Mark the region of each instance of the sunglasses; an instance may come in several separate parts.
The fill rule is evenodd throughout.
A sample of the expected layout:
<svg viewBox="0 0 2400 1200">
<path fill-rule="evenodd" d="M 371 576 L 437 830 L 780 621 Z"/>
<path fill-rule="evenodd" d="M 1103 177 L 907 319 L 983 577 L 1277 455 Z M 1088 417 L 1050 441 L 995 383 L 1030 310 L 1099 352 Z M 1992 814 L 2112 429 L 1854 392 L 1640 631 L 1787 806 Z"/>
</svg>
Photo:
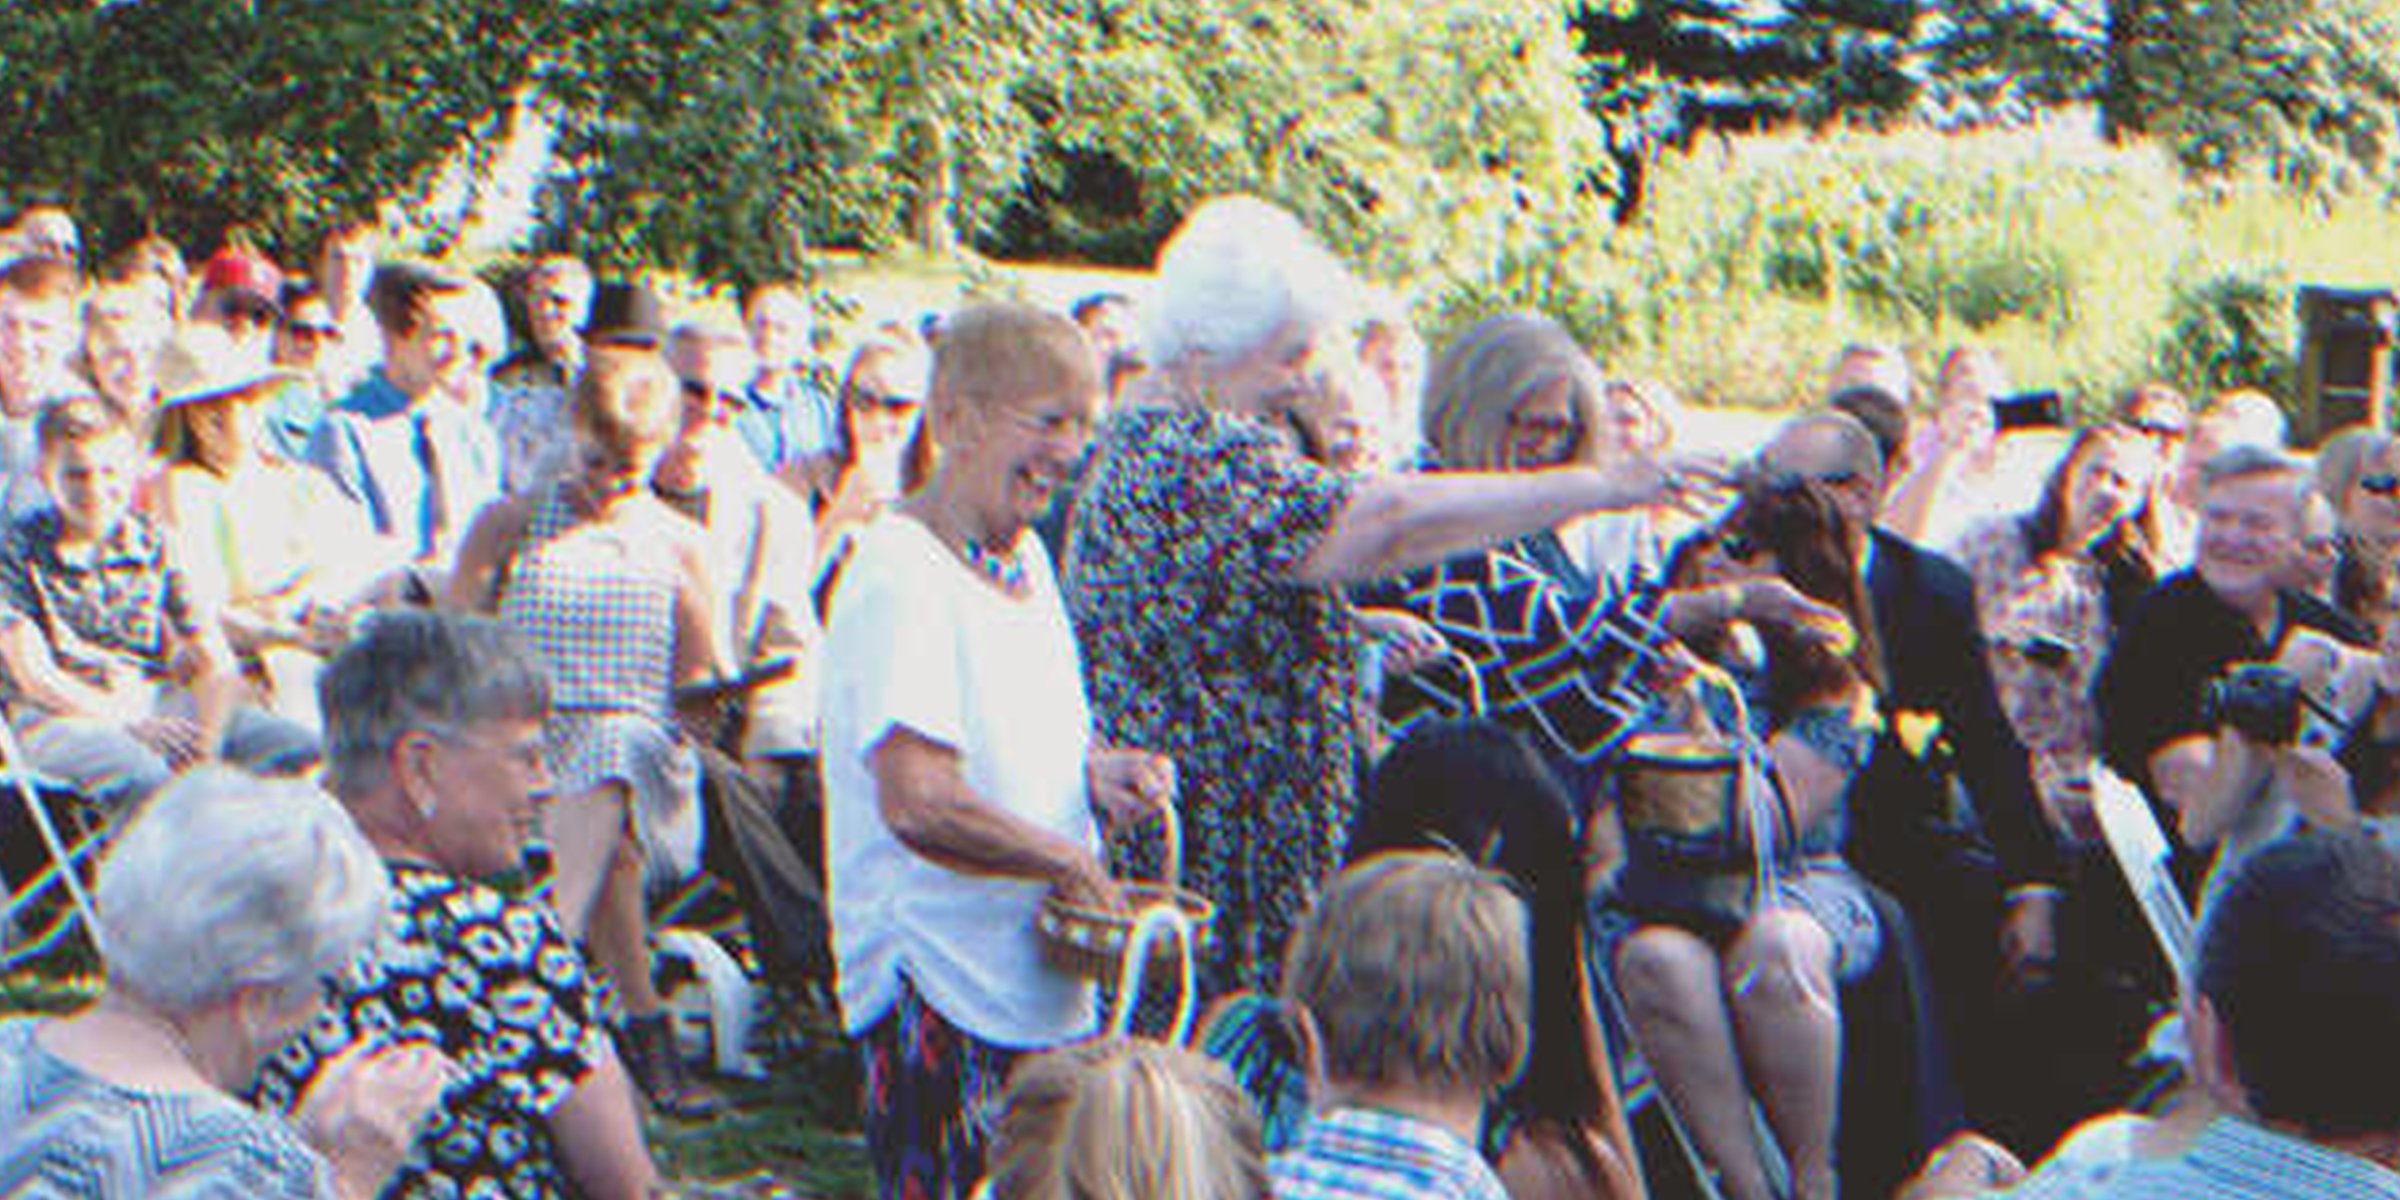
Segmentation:
<svg viewBox="0 0 2400 1200">
<path fill-rule="evenodd" d="M 287 335 L 300 340 L 324 340 L 336 337 L 339 331 L 331 325 L 294 323 L 285 325 Z"/>
<path fill-rule="evenodd" d="M 2129 423 L 2129 427 L 2133 432 L 2145 436 L 2170 441 L 2179 441 L 2187 436 L 2187 429 L 2181 426 L 2152 421 L 2137 420 Z"/>
<path fill-rule="evenodd" d="M 922 403 L 919 398 L 911 395 L 877 392 L 864 389 L 858 389 L 853 392 L 856 405 L 878 409 L 887 414 L 896 414 L 915 410 Z"/>
<path fill-rule="evenodd" d="M 1736 532 L 1718 534 L 1716 541 L 1720 553 L 1729 561 L 1744 564 L 1754 561 L 1763 551 L 1763 547 L 1748 535 Z"/>
<path fill-rule="evenodd" d="M 2400 476 L 2388 472 L 2361 476 L 2355 485 L 2360 489 L 2374 495 L 2389 498 L 2400 492 Z"/>
</svg>

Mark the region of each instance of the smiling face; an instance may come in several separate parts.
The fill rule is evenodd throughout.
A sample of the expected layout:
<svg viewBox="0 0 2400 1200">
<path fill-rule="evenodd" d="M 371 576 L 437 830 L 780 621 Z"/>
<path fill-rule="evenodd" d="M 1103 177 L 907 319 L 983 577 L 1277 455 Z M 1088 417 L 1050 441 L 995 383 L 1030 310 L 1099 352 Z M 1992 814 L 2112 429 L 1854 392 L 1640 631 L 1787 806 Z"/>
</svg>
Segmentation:
<svg viewBox="0 0 2400 1200">
<path fill-rule="evenodd" d="M 1287 320 L 1255 347 L 1235 359 L 1209 359 L 1205 368 L 1206 387 L 1216 409 L 1231 413 L 1258 416 L 1283 412 L 1310 388 L 1309 365 L 1316 346 L 1317 332 L 1308 325 Z"/>
<path fill-rule="evenodd" d="M 2196 568 L 2207 585 L 2229 604 L 2241 609 L 2271 603 L 2275 587 L 2284 577 L 2296 552 L 2302 501 L 2295 472 L 2269 471 L 2234 477 L 2206 486 L 2201 497 Z"/>
<path fill-rule="evenodd" d="M 537 718 L 521 717 L 485 720 L 463 730 L 418 730 L 404 738 L 399 751 L 414 760 L 411 787 L 431 797 L 431 816 L 427 818 L 423 837 L 439 866 L 461 875 L 488 879 L 519 867 L 526 847 L 539 831 L 542 806 L 549 798 L 552 785 L 543 750 L 543 723 Z"/>
<path fill-rule="evenodd" d="M 2079 548 L 2107 531 L 2110 527 L 2138 509 L 2144 491 L 2147 454 L 2125 441 L 2109 437 L 2092 440 L 2070 470 L 2065 498 L 2067 535 Z"/>
</svg>

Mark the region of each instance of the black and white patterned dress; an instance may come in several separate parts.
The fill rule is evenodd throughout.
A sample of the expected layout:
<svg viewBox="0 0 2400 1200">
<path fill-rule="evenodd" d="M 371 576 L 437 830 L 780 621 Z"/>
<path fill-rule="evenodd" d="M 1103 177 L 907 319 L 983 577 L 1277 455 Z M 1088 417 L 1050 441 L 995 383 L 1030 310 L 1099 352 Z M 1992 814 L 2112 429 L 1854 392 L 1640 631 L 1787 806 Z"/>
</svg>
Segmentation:
<svg viewBox="0 0 2400 1200">
<path fill-rule="evenodd" d="M 460 1064 L 464 1077 L 447 1089 L 385 1197 L 564 1197 L 572 1193 L 546 1120 L 600 1062 L 606 1045 L 586 965 L 548 908 L 419 865 L 392 864 L 394 911 L 381 936 L 339 979 L 339 994 L 311 1029 L 268 1062 L 258 1083 L 261 1106 L 288 1112 L 327 1061 L 357 1040 L 430 1043 Z"/>
</svg>

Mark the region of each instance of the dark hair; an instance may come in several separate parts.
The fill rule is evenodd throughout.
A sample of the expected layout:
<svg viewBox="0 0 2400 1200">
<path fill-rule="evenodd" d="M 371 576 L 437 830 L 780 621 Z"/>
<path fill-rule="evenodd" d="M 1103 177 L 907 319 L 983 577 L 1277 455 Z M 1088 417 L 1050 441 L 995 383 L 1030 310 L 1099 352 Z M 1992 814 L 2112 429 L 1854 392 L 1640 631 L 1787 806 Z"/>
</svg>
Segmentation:
<svg viewBox="0 0 2400 1200">
<path fill-rule="evenodd" d="M 1907 442 L 1908 418 L 1904 403 L 1885 388 L 1869 384 L 1848 387 L 1830 397 L 1826 406 L 1831 410 L 1851 417 L 1864 426 L 1874 439 L 1879 456 L 1887 473 L 1891 472 Z"/>
<path fill-rule="evenodd" d="M 39 453 L 45 460 L 68 445 L 83 445 L 114 435 L 130 435 L 132 430 L 113 408 L 95 395 L 79 395 L 57 401 L 42 410 L 36 420 L 36 443 Z"/>
<path fill-rule="evenodd" d="M 1799 638 L 1775 625 L 1759 625 L 1759 634 L 1768 651 L 1767 696 L 1770 713 L 1779 720 L 1856 682 L 1881 693 L 1885 685 L 1886 669 L 1869 596 L 1857 562 L 1849 520 L 1823 485 L 1807 480 L 1758 475 L 1749 481 L 1724 524 L 1726 531 L 1743 536 L 1776 556 L 1780 577 L 1801 593 L 1840 610 L 1855 634 L 1854 646 L 1846 656 L 1816 640 Z"/>
<path fill-rule="evenodd" d="M 1100 291 L 1085 295 L 1074 302 L 1069 311 L 1072 319 L 1080 325 L 1086 321 L 1092 313 L 1110 305 L 1130 306 L 1130 297 L 1124 293 L 1112 291 Z"/>
<path fill-rule="evenodd" d="M 2224 1023 L 2239 1084 L 2261 1119 L 2293 1125 L 2318 1139 L 2400 1131 L 2400 1095 L 2391 1084 L 2400 1074 L 2400 859 L 2361 834 L 2314 834 L 2275 843 L 2245 861 L 2211 908 L 2201 935 L 2196 985 Z"/>
<path fill-rule="evenodd" d="M 32 299 L 42 301 L 73 297 L 81 285 L 80 273 L 75 265 L 67 260 L 40 255 L 30 255 L 16 259 L 0 269 L 0 290 L 11 291 Z"/>
<path fill-rule="evenodd" d="M 2154 511 L 2146 499 L 2135 512 L 2117 521 L 2090 550 L 2090 558 L 2100 571 L 2106 605 L 2112 628 L 2120 627 L 2135 601 L 2148 592 L 2159 578 L 2160 536 Z M 2133 436 L 2119 426 L 2099 425 L 2084 428 L 2054 466 L 2033 509 L 2022 521 L 2021 533 L 2033 558 L 2055 553 L 2075 554 L 2081 548 L 2061 547 L 2067 519 L 2067 494 L 2084 459 L 2105 443 Z"/>
<path fill-rule="evenodd" d="M 377 267 L 370 279 L 365 302 L 386 335 L 404 336 L 415 330 L 428 299 L 433 296 L 464 291 L 465 282 L 421 266 L 405 263 L 387 263 Z"/>
<path fill-rule="evenodd" d="M 1605 1051 L 1587 993 L 1583 872 L 1575 817 L 1567 792 L 1519 734 L 1485 720 L 1430 723 L 1399 742 L 1375 767 L 1366 782 L 1344 855 L 1352 864 L 1386 851 L 1451 847 L 1473 862 L 1506 874 L 1527 899 L 1532 916 L 1533 1039 L 1524 1072 L 1502 1095 L 1502 1105 L 1529 1119 L 1546 1119 L 1606 1133 L 1619 1122 L 1615 1093 L 1597 1074 L 1607 1066 L 1593 1057 Z M 1582 1153 L 1589 1149 L 1585 1138 L 1568 1139 Z M 1602 1169 L 1596 1161 L 1585 1163 L 1597 1175 Z"/>
</svg>

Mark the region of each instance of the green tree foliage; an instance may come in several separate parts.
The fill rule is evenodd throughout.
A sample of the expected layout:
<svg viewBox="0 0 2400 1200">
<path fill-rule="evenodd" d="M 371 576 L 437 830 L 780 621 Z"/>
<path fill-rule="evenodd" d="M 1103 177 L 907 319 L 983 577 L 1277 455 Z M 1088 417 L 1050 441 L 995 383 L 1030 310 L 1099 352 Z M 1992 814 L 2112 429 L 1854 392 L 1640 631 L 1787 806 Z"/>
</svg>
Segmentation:
<svg viewBox="0 0 2400 1200">
<path fill-rule="evenodd" d="M 0 130 L 0 184 L 15 198 L 57 199 L 72 206 L 104 247 L 155 231 L 205 250 L 239 227 L 271 249 L 297 256 L 314 232 L 333 220 L 364 215 L 381 201 L 421 202 L 442 165 L 491 140 L 529 76 L 556 6 L 546 0 L 252 0 L 244 2 L 92 4 L 85 0 L 8 0 L 0 16 Z"/>
<path fill-rule="evenodd" d="M 2118 139 L 2158 138 L 2189 171 L 2210 176 L 2256 167 L 2298 187 L 2324 189 L 2389 178 L 2400 157 L 2394 107 L 2400 106 L 2400 58 L 2391 53 L 2400 17 L 2382 0 L 1946 0 L 1928 46 L 1940 86 L 1967 116 L 2018 116 L 2033 106 L 2088 102 L 2097 106 L 2106 132 Z"/>
</svg>

